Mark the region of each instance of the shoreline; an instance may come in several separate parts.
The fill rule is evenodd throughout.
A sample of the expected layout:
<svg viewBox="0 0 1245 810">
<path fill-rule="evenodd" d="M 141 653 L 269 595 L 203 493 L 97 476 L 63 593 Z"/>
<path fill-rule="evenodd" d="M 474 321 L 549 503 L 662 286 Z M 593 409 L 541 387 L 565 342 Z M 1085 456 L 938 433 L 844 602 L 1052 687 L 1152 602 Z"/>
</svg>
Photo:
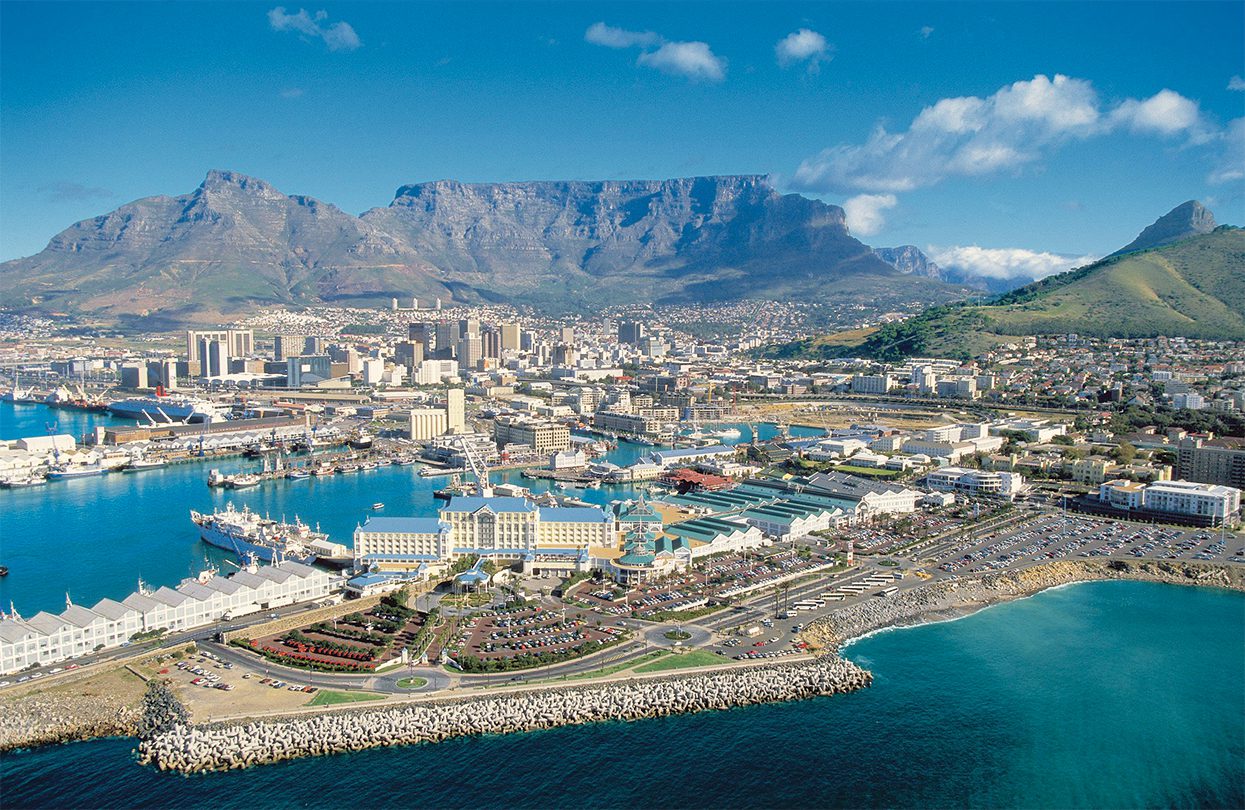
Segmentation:
<svg viewBox="0 0 1245 810">
<path fill-rule="evenodd" d="M 498 715 L 520 705 L 534 710 L 534 717 L 546 716 L 542 710 L 568 694 L 602 692 L 621 688 L 660 694 L 664 703 L 644 703 L 642 710 L 607 712 L 601 716 L 577 712 L 551 725 L 535 721 L 530 727 L 514 717 L 506 728 L 484 729 L 469 721 L 460 729 L 425 738 L 411 733 L 399 740 L 369 741 L 364 747 L 431 741 L 474 733 L 505 733 L 612 719 L 634 719 L 812 697 L 806 685 L 792 690 L 772 683 L 759 693 L 753 689 L 757 681 L 773 680 L 773 673 L 787 672 L 793 682 L 805 677 L 798 673 L 828 666 L 836 670 L 833 679 L 821 681 L 822 695 L 868 687 L 873 676 L 843 656 L 844 647 L 881 632 L 965 618 L 987 608 L 1060 587 L 1096 581 L 1142 581 L 1209 587 L 1245 592 L 1245 567 L 1175 561 L 1067 560 L 1047 563 L 1017 571 L 1001 571 L 921 585 L 884 600 L 870 600 L 837 611 L 810 624 L 801 635 L 825 653 L 820 660 L 669 674 L 643 678 L 618 678 L 526 688 L 522 692 L 430 697 L 413 705 L 388 703 L 372 707 L 325 706 L 320 710 L 238 718 L 176 728 L 219 736 L 223 730 L 324 722 L 346 726 L 360 716 L 418 710 L 430 717 L 458 712 L 462 707 L 485 703 L 496 706 Z M 104 699 L 89 708 L 86 701 L 76 701 L 68 723 L 60 711 L 66 704 L 37 693 L 28 696 L 23 710 L 0 712 L 0 750 L 11 751 L 65 742 L 108 737 L 138 737 L 139 707 L 122 709 Z M 729 701 L 700 706 L 687 686 L 699 680 L 713 681 Z M 312 756 L 356 749 L 357 740 L 340 749 L 304 751 L 296 756 Z M 145 760 L 164 768 L 172 761 L 152 750 Z M 196 770 L 221 770 L 217 764 Z M 277 759 L 259 758 L 248 765 Z M 140 739 L 140 750 L 149 743 Z"/>
<path fill-rule="evenodd" d="M 815 621 L 804 630 L 803 637 L 817 647 L 837 652 L 858 641 L 881 632 L 965 618 L 989 607 L 1029 597 L 1047 590 L 1082 583 L 1106 581 L 1138 581 L 1190 586 L 1214 587 L 1245 593 L 1245 568 L 1181 561 L 1059 560 L 1016 571 L 991 572 L 971 577 L 934 583 L 902 592 L 886 600 L 862 602 Z"/>
</svg>

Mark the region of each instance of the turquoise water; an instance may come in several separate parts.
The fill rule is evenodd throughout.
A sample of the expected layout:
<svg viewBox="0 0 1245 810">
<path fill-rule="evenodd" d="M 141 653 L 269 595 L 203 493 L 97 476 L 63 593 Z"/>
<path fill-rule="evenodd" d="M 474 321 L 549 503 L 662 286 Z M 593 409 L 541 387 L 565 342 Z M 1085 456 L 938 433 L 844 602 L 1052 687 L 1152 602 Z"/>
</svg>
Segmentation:
<svg viewBox="0 0 1245 810">
<path fill-rule="evenodd" d="M 207 471 L 214 466 L 225 472 L 259 469 L 257 461 L 235 458 L 206 463 L 195 462 L 142 472 L 53 482 L 41 487 L 0 491 L 0 562 L 11 570 L 0 582 L 0 606 L 7 610 L 10 603 L 25 617 L 41 610 L 62 611 L 67 591 L 73 602 L 90 606 L 105 597 L 120 599 L 135 590 L 140 577 L 152 586 L 173 585 L 203 569 L 205 558 L 223 566 L 229 555 L 200 541 L 188 511 L 209 512 L 229 502 L 277 517 L 299 518 L 328 532 L 333 540 L 351 546 L 353 529 L 371 513 L 371 504 L 385 503 L 383 514 L 397 516 L 432 516 L 440 504 L 431 494 L 446 484 L 446 477 L 419 477 L 417 467 L 388 466 L 355 474 L 291 481 L 276 481 L 239 492 L 206 487 Z M 0 412 L 0 436 L 39 434 L 32 426 L 46 418 L 72 418 L 75 429 L 86 430 L 107 416 L 5 404 Z M 638 494 L 631 487 L 606 487 L 596 490 L 569 490 L 564 493 L 599 505 Z M 617 464 L 627 464 L 654 448 L 624 443 L 608 457 Z M 494 476 L 493 481 L 508 480 L 539 492 L 549 488 L 550 482 L 522 479 L 517 470 Z M 762 439 L 773 435 L 773 425 L 760 425 Z M 796 429 L 799 436 L 821 431 Z M 751 440 L 746 427 L 741 441 Z"/>
<path fill-rule="evenodd" d="M 69 434 L 81 441 L 84 434 L 93 433 L 95 426 L 108 426 L 133 423 L 104 413 L 49 408 L 44 405 L 16 404 L 0 401 L 0 441 L 59 433 Z"/>
<path fill-rule="evenodd" d="M 1239 807 L 1245 805 L 1245 655 L 1245 597 L 1238 593 L 1143 583 L 1112 582 L 1072 586 L 996 607 L 958 621 L 874 635 L 851 646 L 846 654 L 875 672 L 874 687 L 851 695 L 658 720 L 598 725 L 304 760 L 238 772 L 187 777 L 162 774 L 132 763 L 132 740 L 96 741 L 6 756 L 0 764 L 4 806 L 281 808 L 354 806 L 653 807 Z"/>
</svg>

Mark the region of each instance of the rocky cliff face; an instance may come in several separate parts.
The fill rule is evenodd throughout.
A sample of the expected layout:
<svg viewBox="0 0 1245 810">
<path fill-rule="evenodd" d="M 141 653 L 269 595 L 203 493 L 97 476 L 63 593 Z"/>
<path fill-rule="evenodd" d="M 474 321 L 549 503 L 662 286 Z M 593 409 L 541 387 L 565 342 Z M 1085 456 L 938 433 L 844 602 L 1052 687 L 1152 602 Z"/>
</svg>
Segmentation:
<svg viewBox="0 0 1245 810">
<path fill-rule="evenodd" d="M 1190 237 L 1211 232 L 1218 226 L 1212 212 L 1196 200 L 1190 200 L 1176 207 L 1143 230 L 1135 240 L 1111 255 L 1115 255 L 1162 246 Z"/>
<path fill-rule="evenodd" d="M 892 282 L 900 274 L 847 232 L 841 208 L 795 195 L 779 195 L 762 176 L 701 177 L 659 181 L 542 182 L 475 184 L 442 181 L 401 187 L 391 204 L 356 217 L 310 197 L 288 196 L 263 181 L 232 172 L 212 171 L 197 190 L 184 196 L 145 198 L 59 233 L 40 254 L 0 265 L 0 290 L 18 303 L 106 312 L 236 310 L 252 304 L 334 301 L 380 302 L 394 296 L 438 296 L 450 301 L 506 300 L 548 306 L 593 306 L 609 301 L 686 301 L 758 297 L 830 297 Z M 955 292 L 932 283 L 927 290 L 931 300 L 944 300 Z"/>
<path fill-rule="evenodd" d="M 931 260 L 917 247 L 908 245 L 890 248 L 874 248 L 874 253 L 880 258 L 905 275 L 913 275 L 937 279 L 944 279 L 943 269 Z"/>
</svg>

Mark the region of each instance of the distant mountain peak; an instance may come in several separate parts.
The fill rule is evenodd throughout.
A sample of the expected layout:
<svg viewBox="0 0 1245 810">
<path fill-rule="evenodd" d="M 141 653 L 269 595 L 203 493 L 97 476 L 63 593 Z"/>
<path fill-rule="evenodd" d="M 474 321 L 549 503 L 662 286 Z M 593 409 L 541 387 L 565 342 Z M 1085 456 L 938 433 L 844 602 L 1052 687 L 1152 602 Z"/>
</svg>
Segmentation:
<svg viewBox="0 0 1245 810">
<path fill-rule="evenodd" d="M 1189 200 L 1177 206 L 1144 229 L 1135 240 L 1111 255 L 1115 255 L 1154 248 L 1194 236 L 1211 232 L 1218 226 L 1213 213 L 1197 200 Z"/>
</svg>

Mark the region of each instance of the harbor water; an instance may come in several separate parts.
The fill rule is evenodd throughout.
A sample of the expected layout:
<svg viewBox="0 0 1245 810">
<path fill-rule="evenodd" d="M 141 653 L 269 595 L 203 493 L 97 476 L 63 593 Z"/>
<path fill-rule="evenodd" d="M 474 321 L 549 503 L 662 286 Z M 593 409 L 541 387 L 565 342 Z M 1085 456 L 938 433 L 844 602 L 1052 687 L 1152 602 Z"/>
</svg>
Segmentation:
<svg viewBox="0 0 1245 810">
<path fill-rule="evenodd" d="M 450 480 L 443 476 L 420 477 L 419 466 L 387 466 L 350 474 L 266 482 L 255 488 L 235 490 L 209 488 L 205 483 L 210 468 L 227 473 L 259 470 L 259 462 L 239 457 L 173 465 L 132 474 L 122 473 L 52 482 L 40 487 L 0 491 L 0 562 L 11 570 L 0 582 L 0 606 L 7 610 L 10 603 L 25 617 L 42 610 L 63 611 L 66 597 L 88 607 L 104 597 L 121 599 L 136 589 L 139 577 L 150 586 L 176 585 L 181 579 L 199 574 L 207 560 L 230 572 L 230 554 L 201 542 L 188 510 L 208 513 L 231 502 L 277 519 L 300 519 L 329 533 L 331 540 L 351 546 L 353 530 L 370 515 L 432 516 L 443 503 L 432 496 Z M 45 434 L 44 424 L 59 420 L 59 432 L 79 434 L 119 421 L 100 414 L 0 403 L 0 439 Z M 632 487 L 608 486 L 597 489 L 567 489 L 559 493 L 597 504 L 639 495 Z M 607 458 L 624 466 L 657 448 L 622 442 Z M 516 470 L 493 474 L 493 482 L 510 481 L 540 493 L 552 487 L 551 481 L 524 479 Z M 758 425 L 762 440 L 774 436 L 774 425 Z M 730 443 L 751 441 L 747 425 L 737 425 L 743 435 Z M 821 430 L 793 428 L 793 435 L 817 435 Z M 385 504 L 382 512 L 371 511 L 376 501 Z"/>
<path fill-rule="evenodd" d="M 802 702 L 625 723 L 604 724 L 295 761 L 243 771 L 187 777 L 160 773 L 133 763 L 133 740 L 95 741 L 13 754 L 0 761 L 5 807 L 96 807 L 311 808 L 348 806 L 663 807 L 1245 807 L 1245 657 L 1245 597 L 1241 593 L 1148 583 L 1102 582 L 1066 587 L 995 607 L 957 621 L 877 634 L 849 646 L 847 656 L 874 671 L 874 686 L 856 693 Z"/>
</svg>

